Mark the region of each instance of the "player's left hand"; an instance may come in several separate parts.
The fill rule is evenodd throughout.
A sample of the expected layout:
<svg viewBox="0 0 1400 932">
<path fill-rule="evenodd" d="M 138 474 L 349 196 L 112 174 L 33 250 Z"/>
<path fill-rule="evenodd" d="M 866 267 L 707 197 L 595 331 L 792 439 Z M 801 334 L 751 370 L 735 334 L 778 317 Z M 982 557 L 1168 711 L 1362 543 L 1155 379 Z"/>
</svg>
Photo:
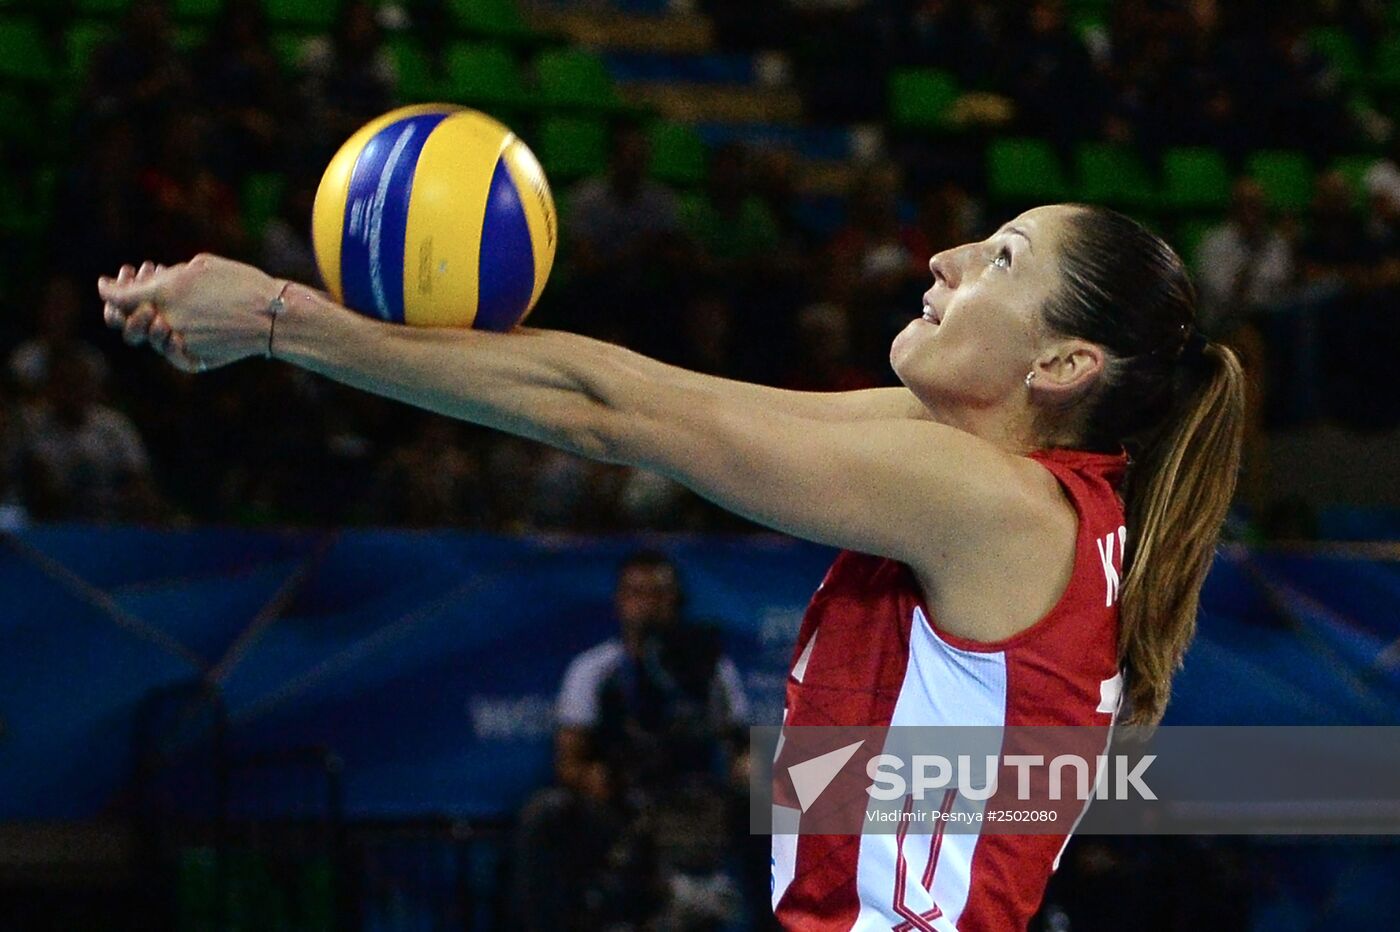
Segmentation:
<svg viewBox="0 0 1400 932">
<path fill-rule="evenodd" d="M 215 368 L 266 351 L 270 324 L 268 308 L 285 284 L 251 266 L 203 253 L 189 262 L 167 268 L 147 262 L 138 270 L 126 265 L 115 278 L 99 278 L 98 290 L 105 303 L 104 316 L 108 326 L 121 330 L 129 345 L 148 343 L 177 367 L 189 372 Z"/>
</svg>

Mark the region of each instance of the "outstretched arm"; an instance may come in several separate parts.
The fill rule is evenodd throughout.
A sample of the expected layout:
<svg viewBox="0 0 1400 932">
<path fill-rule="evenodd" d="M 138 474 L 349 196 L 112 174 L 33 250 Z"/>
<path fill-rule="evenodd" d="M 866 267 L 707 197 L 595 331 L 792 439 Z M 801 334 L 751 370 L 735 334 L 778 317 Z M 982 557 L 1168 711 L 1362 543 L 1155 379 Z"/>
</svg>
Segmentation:
<svg viewBox="0 0 1400 932">
<path fill-rule="evenodd" d="M 276 321 L 274 355 L 358 388 L 596 458 L 641 466 L 669 475 L 726 508 L 774 528 L 819 541 L 929 565 L 953 541 L 968 542 L 1002 515 L 1014 478 L 1008 457 L 977 438 L 937 423 L 904 418 L 872 420 L 855 425 L 801 417 L 736 396 L 706 380 L 686 378 L 624 349 L 571 334 L 540 330 L 498 334 L 466 330 L 418 329 L 379 323 L 339 307 L 308 290 L 293 285 L 286 293 L 287 311 Z M 205 256 L 191 263 L 123 284 L 105 281 L 99 286 L 113 313 L 145 314 L 155 342 L 178 362 L 204 359 L 224 363 L 262 352 L 268 336 L 267 304 L 282 288 L 256 269 Z"/>
<path fill-rule="evenodd" d="M 828 392 L 790 390 L 708 375 L 673 366 L 632 353 L 640 365 L 647 366 L 653 378 L 708 393 L 720 398 L 806 419 L 841 422 L 892 419 L 932 419 L 929 410 L 907 388 L 897 387 Z"/>
</svg>

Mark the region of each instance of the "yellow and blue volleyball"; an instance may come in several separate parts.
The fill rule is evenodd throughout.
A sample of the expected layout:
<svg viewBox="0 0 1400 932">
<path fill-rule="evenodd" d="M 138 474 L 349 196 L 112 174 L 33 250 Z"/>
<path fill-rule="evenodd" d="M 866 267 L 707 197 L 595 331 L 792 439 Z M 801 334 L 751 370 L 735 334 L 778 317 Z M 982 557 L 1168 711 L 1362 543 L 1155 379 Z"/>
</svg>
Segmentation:
<svg viewBox="0 0 1400 932">
<path fill-rule="evenodd" d="M 556 212 L 547 180 L 537 158 L 506 126 L 478 111 L 444 104 L 403 107 L 370 122 L 349 139 L 330 162 L 318 189 L 312 218 L 314 250 L 324 284 L 338 302 L 373 318 L 419 326 L 469 327 L 506 332 L 524 319 L 540 298 L 554 260 L 557 236 Z"/>
</svg>

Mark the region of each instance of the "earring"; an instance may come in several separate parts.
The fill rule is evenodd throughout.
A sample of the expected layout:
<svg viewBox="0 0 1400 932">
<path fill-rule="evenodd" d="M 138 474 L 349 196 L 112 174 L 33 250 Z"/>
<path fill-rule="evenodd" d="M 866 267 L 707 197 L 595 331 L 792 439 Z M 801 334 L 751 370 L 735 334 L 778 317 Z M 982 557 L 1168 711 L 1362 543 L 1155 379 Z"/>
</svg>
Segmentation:
<svg viewBox="0 0 1400 932">
<path fill-rule="evenodd" d="M 1033 380 L 1035 376 L 1035 372 L 1033 371 L 1028 372 L 1025 378 L 1024 383 L 1026 388 L 1029 389 Z"/>
</svg>

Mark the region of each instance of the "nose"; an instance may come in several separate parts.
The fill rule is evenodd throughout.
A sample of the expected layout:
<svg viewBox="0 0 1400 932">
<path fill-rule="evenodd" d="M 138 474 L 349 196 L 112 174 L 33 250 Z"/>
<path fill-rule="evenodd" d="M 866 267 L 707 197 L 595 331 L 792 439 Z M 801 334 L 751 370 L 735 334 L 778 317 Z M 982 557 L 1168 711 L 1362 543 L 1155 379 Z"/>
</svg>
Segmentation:
<svg viewBox="0 0 1400 932">
<path fill-rule="evenodd" d="M 959 277 L 957 271 L 956 250 L 944 250 L 934 255 L 928 263 L 936 283 L 941 283 L 950 289 L 955 288 Z"/>
</svg>

